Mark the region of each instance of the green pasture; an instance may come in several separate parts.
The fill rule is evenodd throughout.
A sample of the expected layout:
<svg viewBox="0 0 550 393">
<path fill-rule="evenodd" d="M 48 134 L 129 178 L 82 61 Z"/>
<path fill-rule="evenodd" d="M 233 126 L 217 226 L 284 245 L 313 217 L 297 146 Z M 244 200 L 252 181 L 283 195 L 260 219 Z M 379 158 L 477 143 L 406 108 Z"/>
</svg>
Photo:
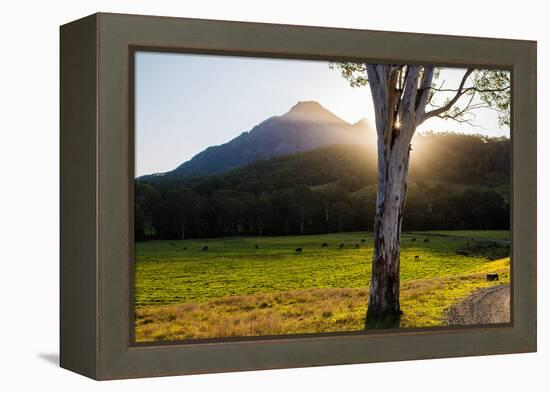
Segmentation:
<svg viewBox="0 0 550 393">
<path fill-rule="evenodd" d="M 450 237 L 459 237 L 476 240 L 489 240 L 506 241 L 510 241 L 510 231 L 494 230 L 436 230 L 434 231 L 430 231 L 418 232 L 427 235 L 440 235 Z"/>
<path fill-rule="evenodd" d="M 262 294 L 314 288 L 367 288 L 370 280 L 370 266 L 372 255 L 372 233 L 353 232 L 322 235 L 273 237 L 228 238 L 196 240 L 138 242 L 135 249 L 136 260 L 135 299 L 136 306 L 155 306 L 203 302 L 224 297 Z M 449 277 L 474 272 L 489 261 L 508 256 L 508 231 L 428 231 L 402 234 L 401 273 L 402 284 L 415 280 Z M 329 247 L 321 247 L 321 243 L 327 243 Z M 302 252 L 296 252 L 296 248 L 302 248 Z"/>
</svg>

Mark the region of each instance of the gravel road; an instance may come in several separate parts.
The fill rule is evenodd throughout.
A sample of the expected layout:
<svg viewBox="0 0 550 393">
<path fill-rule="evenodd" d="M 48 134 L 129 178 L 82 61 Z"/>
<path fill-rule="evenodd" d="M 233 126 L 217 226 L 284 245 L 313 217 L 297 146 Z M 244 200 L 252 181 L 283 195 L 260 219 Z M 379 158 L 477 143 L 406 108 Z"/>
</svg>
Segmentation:
<svg viewBox="0 0 550 393">
<path fill-rule="evenodd" d="M 506 323 L 510 322 L 510 289 L 509 285 L 498 285 L 492 287 L 481 289 L 476 291 L 466 299 L 452 306 L 448 311 L 445 318 L 448 326 L 459 325 L 485 324 Z"/>
</svg>

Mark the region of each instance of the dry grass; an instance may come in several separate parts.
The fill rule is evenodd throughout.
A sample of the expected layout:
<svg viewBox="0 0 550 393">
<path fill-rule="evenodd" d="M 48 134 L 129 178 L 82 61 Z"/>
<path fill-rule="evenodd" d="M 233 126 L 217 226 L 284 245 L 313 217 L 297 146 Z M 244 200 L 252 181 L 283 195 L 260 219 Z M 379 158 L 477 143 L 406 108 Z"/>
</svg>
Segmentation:
<svg viewBox="0 0 550 393">
<path fill-rule="evenodd" d="M 232 296 L 201 302 L 159 306 L 142 306 L 136 308 L 136 341 L 172 340 L 289 334 L 351 331 L 363 329 L 369 290 L 362 288 L 312 288 L 306 289 L 241 296 Z M 488 263 L 462 275 L 406 281 L 402 284 L 401 293 L 403 316 L 401 322 L 402 328 L 442 326 L 444 313 L 451 305 L 467 296 L 476 289 L 509 282 L 509 258 Z M 498 272 L 501 278 L 500 282 L 489 282 L 484 279 L 487 272 Z"/>
<path fill-rule="evenodd" d="M 202 303 L 194 303 L 178 305 L 138 307 L 136 311 L 136 335 L 138 341 L 163 340 L 177 340 L 193 338 L 201 338 L 268 335 L 291 333 L 327 332 L 345 330 L 356 330 L 361 328 L 361 319 L 364 315 L 368 292 L 363 289 L 350 289 L 326 288 L 299 290 L 255 295 L 226 297 Z"/>
</svg>

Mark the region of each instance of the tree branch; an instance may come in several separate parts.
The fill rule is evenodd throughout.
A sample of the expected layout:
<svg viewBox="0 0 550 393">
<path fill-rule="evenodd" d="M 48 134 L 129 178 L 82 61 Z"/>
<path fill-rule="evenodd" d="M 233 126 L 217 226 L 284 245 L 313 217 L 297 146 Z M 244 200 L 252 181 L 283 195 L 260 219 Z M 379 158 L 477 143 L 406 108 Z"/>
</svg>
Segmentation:
<svg viewBox="0 0 550 393">
<path fill-rule="evenodd" d="M 463 91 L 464 94 L 473 91 L 481 93 L 500 92 L 506 91 L 506 90 L 510 89 L 510 85 L 502 88 L 490 89 L 480 89 L 476 87 L 472 86 L 465 89 Z M 430 89 L 433 91 L 442 92 L 458 92 L 458 89 L 443 89 L 431 87 Z"/>
<path fill-rule="evenodd" d="M 450 120 L 448 119 L 455 121 L 460 124 L 467 124 L 473 127 L 478 128 L 484 128 L 476 124 L 471 120 L 467 119 L 459 119 L 452 117 L 454 116 L 446 115 L 440 115 L 436 117 L 443 119 L 444 120 Z"/>
<path fill-rule="evenodd" d="M 415 114 L 414 110 L 418 88 L 418 82 L 420 67 L 416 66 L 409 65 L 407 68 L 407 72 L 403 94 L 402 105 L 399 111 L 399 118 L 401 122 L 406 121 L 414 120 L 413 112 Z M 411 119 L 407 118 L 411 117 Z"/>
<path fill-rule="evenodd" d="M 435 109 L 424 114 L 421 120 L 418 124 L 422 123 L 426 120 L 432 117 L 438 116 L 447 111 L 450 110 L 463 94 L 465 94 L 464 86 L 468 78 L 472 73 L 475 69 L 469 68 L 465 73 L 463 77 L 459 86 L 458 90 L 453 98 L 448 102 L 444 105 L 439 108 Z"/>
<path fill-rule="evenodd" d="M 375 115 L 376 128 L 378 132 L 378 138 L 380 139 L 384 138 L 384 135 L 380 135 L 380 131 L 384 129 L 385 110 L 384 106 L 387 101 L 387 81 L 382 79 L 377 65 L 373 64 L 366 64 L 367 79 L 369 80 Z"/>
<path fill-rule="evenodd" d="M 422 78 L 420 84 L 420 89 L 418 92 L 418 96 L 415 103 L 416 119 L 422 119 L 427 103 L 431 100 L 430 89 L 431 88 L 434 74 L 434 67 L 426 67 L 426 65 L 423 69 Z M 443 86 L 444 80 L 443 82 L 441 86 Z"/>
</svg>

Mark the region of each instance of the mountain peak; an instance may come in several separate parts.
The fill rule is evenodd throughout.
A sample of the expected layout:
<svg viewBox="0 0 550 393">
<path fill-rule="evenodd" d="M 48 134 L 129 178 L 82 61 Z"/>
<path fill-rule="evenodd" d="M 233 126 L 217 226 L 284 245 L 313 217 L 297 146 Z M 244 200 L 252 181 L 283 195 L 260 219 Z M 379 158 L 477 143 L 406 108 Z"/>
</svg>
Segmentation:
<svg viewBox="0 0 550 393">
<path fill-rule="evenodd" d="M 370 125 L 370 124 L 369 120 L 365 117 L 362 118 L 355 123 L 353 124 L 358 125 L 362 125 L 362 124 L 366 125 Z"/>
<path fill-rule="evenodd" d="M 345 124 L 346 122 L 328 110 L 319 103 L 315 101 L 300 101 L 292 107 L 286 114 L 281 117 L 292 120 L 318 122 L 329 123 Z"/>
<path fill-rule="evenodd" d="M 292 112 L 306 112 L 313 113 L 321 111 L 326 111 L 326 109 L 320 104 L 316 101 L 300 101 L 294 105 L 290 110 L 289 113 Z"/>
<path fill-rule="evenodd" d="M 284 115 L 271 117 L 260 123 L 249 131 L 245 132 L 223 144 L 209 147 L 195 155 L 192 159 L 183 163 L 172 171 L 167 172 L 163 179 L 172 179 L 176 176 L 203 175 L 222 172 L 242 166 L 258 160 L 263 160 L 278 156 L 293 154 L 316 149 L 332 145 L 357 145 L 366 144 L 375 139 L 369 131 L 371 129 L 366 122 L 351 124 L 341 119 L 315 101 L 301 101 L 296 104 Z"/>
</svg>

